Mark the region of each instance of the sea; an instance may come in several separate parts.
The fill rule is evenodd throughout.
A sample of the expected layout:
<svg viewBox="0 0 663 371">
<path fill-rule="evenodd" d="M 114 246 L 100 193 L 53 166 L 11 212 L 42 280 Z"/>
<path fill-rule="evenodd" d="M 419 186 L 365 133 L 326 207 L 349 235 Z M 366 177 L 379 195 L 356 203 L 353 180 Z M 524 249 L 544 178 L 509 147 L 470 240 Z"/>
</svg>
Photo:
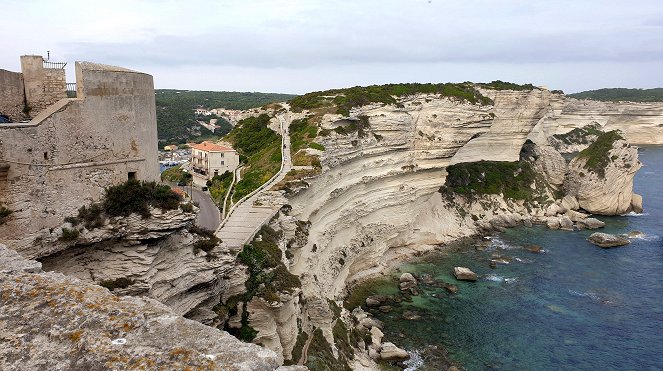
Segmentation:
<svg viewBox="0 0 663 371">
<path fill-rule="evenodd" d="M 445 370 L 449 360 L 468 370 L 663 370 L 663 146 L 642 146 L 638 153 L 643 166 L 636 175 L 634 190 L 643 196 L 644 213 L 610 217 L 596 217 L 607 224 L 601 232 L 620 234 L 636 231 L 643 232 L 624 247 L 605 249 L 593 245 L 586 240 L 592 231 L 571 231 L 550 230 L 542 226 L 518 227 L 477 240 L 462 241 L 403 264 L 389 278 L 366 283 L 374 294 L 397 294 L 397 277 L 405 271 L 456 285 L 459 290 L 455 295 L 436 285 L 420 284 L 422 294 L 400 303 L 391 303 L 389 313 L 373 310 L 374 315 L 385 323 L 385 341 L 392 341 L 411 353 L 408 370 Z M 480 276 L 477 282 L 457 282 L 452 275 L 454 266 L 468 267 Z M 491 269 L 489 261 L 500 256 L 504 262 Z M 530 251 L 532 244 L 543 248 L 538 254 Z"/>
</svg>

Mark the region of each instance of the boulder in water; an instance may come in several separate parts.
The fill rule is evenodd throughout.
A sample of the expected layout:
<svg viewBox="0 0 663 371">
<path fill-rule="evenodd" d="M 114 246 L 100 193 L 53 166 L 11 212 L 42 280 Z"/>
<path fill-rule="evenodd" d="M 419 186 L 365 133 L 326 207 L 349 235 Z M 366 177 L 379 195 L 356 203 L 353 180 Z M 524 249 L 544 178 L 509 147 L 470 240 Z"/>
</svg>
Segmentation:
<svg viewBox="0 0 663 371">
<path fill-rule="evenodd" d="M 564 215 L 560 217 L 559 216 L 560 229 L 570 231 L 574 230 L 573 229 L 573 222 L 568 216 Z"/>
<path fill-rule="evenodd" d="M 605 226 L 605 223 L 597 219 L 593 218 L 587 218 L 585 219 L 577 222 L 576 225 L 579 229 L 596 229 L 601 228 Z"/>
<path fill-rule="evenodd" d="M 464 267 L 454 267 L 454 276 L 455 276 L 457 280 L 476 281 L 477 279 L 477 274 L 472 271 L 468 268 Z"/>
<path fill-rule="evenodd" d="M 608 248 L 622 246 L 629 244 L 631 242 L 627 239 L 619 236 L 603 233 L 600 233 L 596 232 L 589 236 L 588 241 L 594 244 L 603 248 Z"/>
<path fill-rule="evenodd" d="M 386 342 L 382 344 L 380 354 L 380 358 L 384 360 L 391 361 L 400 361 L 409 359 L 409 355 L 406 351 L 402 349 L 397 347 L 397 346 L 390 342 Z"/>
</svg>

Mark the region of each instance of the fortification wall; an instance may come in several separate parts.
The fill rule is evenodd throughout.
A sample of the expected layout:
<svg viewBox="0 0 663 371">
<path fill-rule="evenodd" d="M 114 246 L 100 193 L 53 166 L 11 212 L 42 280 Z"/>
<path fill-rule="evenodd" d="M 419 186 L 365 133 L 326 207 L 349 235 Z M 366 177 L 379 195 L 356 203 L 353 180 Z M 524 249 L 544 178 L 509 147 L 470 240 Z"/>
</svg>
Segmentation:
<svg viewBox="0 0 663 371">
<path fill-rule="evenodd" d="M 25 103 L 24 87 L 22 75 L 23 74 L 0 69 L 0 113 L 8 116 L 13 121 L 19 121 L 24 118 L 23 111 Z"/>
<path fill-rule="evenodd" d="M 21 65 L 25 89 L 25 95 L 30 117 L 34 117 L 42 111 L 59 100 L 67 97 L 66 92 L 66 81 L 65 70 L 61 68 L 43 68 L 43 58 L 40 56 L 31 56 L 21 56 Z"/>
<path fill-rule="evenodd" d="M 0 162 L 9 163 L 10 167 L 6 178 L 0 178 L 0 201 L 14 212 L 0 228 L 0 243 L 8 244 L 26 257 L 35 258 L 49 254 L 48 244 L 40 242 L 49 238 L 51 229 L 61 226 L 65 217 L 76 215 L 79 207 L 101 199 L 105 187 L 125 181 L 130 175 L 140 180 L 158 180 L 156 116 L 153 80 L 150 75 L 112 67 L 83 62 L 76 65 L 79 96 L 74 99 L 63 99 L 43 111 L 28 124 L 0 124 Z"/>
</svg>

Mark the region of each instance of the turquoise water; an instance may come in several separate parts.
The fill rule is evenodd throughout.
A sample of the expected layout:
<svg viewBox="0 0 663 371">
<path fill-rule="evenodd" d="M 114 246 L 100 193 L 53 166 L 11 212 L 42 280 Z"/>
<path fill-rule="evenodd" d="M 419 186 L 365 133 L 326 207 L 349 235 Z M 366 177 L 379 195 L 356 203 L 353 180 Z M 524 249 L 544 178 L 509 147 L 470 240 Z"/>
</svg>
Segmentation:
<svg viewBox="0 0 663 371">
<path fill-rule="evenodd" d="M 437 280 L 456 284 L 460 289 L 458 294 L 449 294 L 433 285 L 422 285 L 423 293 L 410 303 L 399 303 L 391 313 L 375 312 L 377 317 L 386 322 L 385 336 L 410 351 L 419 362 L 412 362 L 413 368 L 435 370 L 441 367 L 443 348 L 450 359 L 461 364 L 468 370 L 502 369 L 509 370 L 663 370 L 663 231 L 663 147 L 645 147 L 640 150 L 640 159 L 645 165 L 636 176 L 635 190 L 644 196 L 645 213 L 637 216 L 598 217 L 607 223 L 604 233 L 623 233 L 636 230 L 646 233 L 644 239 L 633 239 L 631 244 L 623 248 L 602 249 L 586 242 L 589 231 L 552 231 L 543 227 L 517 228 L 495 235 L 480 248 L 477 241 L 462 243 L 401 266 L 399 271 L 430 274 Z M 454 266 L 467 266 L 482 277 L 477 283 L 457 282 L 451 275 Z M 493 255 L 507 256 L 512 262 L 491 269 L 488 263 Z M 412 311 L 421 316 L 420 320 L 403 320 L 403 311 Z M 524 248 L 532 243 L 544 247 L 544 253 L 532 253 Z"/>
</svg>

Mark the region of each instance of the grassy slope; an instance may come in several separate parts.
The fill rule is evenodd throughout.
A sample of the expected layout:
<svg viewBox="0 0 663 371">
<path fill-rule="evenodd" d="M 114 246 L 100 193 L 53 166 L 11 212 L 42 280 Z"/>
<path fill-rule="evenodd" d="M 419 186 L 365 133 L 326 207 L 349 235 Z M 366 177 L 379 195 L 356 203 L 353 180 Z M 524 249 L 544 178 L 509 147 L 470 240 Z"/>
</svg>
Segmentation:
<svg viewBox="0 0 663 371">
<path fill-rule="evenodd" d="M 217 108 L 238 109 L 246 109 L 258 107 L 274 102 L 285 101 L 294 97 L 293 95 L 283 94 L 236 92 L 188 91 L 182 90 L 157 89 L 156 96 L 158 138 L 166 143 L 183 143 L 190 139 L 204 139 L 200 137 L 192 136 L 188 129 L 195 121 L 193 109 L 199 106 L 209 109 Z M 224 120 L 220 120 L 217 124 L 222 128 L 214 135 L 218 137 L 226 134 L 233 128 Z M 211 137 L 212 133 L 202 127 L 201 132 L 204 137 Z"/>
<path fill-rule="evenodd" d="M 277 173 L 280 168 L 281 160 L 281 136 L 277 134 L 268 127 L 270 116 L 263 114 L 257 117 L 251 117 L 241 121 L 237 125 L 228 135 L 225 139 L 231 142 L 240 155 L 240 159 L 246 164 L 246 170 L 243 171 L 242 178 L 237 184 L 233 196 L 233 200 L 237 201 L 259 187 Z"/>
</svg>

